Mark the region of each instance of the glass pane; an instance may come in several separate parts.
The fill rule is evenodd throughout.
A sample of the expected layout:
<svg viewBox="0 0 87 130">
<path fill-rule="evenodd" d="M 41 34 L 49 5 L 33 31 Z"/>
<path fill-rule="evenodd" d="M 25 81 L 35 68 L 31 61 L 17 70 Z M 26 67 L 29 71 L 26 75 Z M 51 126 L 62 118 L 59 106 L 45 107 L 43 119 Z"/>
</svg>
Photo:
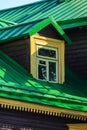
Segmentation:
<svg viewBox="0 0 87 130">
<path fill-rule="evenodd" d="M 46 65 L 46 61 L 40 60 L 39 59 L 39 64 L 41 64 Z"/>
<path fill-rule="evenodd" d="M 49 81 L 53 81 L 56 82 L 56 62 L 49 62 Z"/>
<path fill-rule="evenodd" d="M 56 51 L 54 50 L 49 49 L 45 48 L 39 48 L 38 51 L 38 55 L 47 57 L 56 58 Z"/>
<path fill-rule="evenodd" d="M 38 78 L 44 80 L 48 79 L 47 78 L 46 71 L 46 66 L 38 65 Z"/>
</svg>

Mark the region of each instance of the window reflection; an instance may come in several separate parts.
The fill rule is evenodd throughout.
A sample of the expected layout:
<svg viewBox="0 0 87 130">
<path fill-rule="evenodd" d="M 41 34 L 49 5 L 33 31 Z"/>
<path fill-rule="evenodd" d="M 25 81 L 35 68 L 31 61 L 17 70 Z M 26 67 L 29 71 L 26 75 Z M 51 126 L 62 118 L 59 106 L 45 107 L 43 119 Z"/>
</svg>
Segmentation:
<svg viewBox="0 0 87 130">
<path fill-rule="evenodd" d="M 45 48 L 39 48 L 38 51 L 38 55 L 48 57 L 52 58 L 56 58 L 56 51 L 54 50 L 49 49 Z"/>
<path fill-rule="evenodd" d="M 38 78 L 44 80 L 48 79 L 47 78 L 46 71 L 46 66 L 38 65 Z"/>
<path fill-rule="evenodd" d="M 49 62 L 49 81 L 54 81 L 55 83 L 56 79 L 56 62 Z"/>
<path fill-rule="evenodd" d="M 38 46 L 37 50 L 38 48 L 38 54 L 37 52 L 38 56 L 37 54 L 38 60 L 38 67 L 37 65 L 38 69 L 38 74 L 37 72 L 38 79 L 39 79 L 52 82 L 57 82 L 57 53 L 58 53 L 56 48 L 54 49 L 55 48 L 44 47 Z"/>
</svg>

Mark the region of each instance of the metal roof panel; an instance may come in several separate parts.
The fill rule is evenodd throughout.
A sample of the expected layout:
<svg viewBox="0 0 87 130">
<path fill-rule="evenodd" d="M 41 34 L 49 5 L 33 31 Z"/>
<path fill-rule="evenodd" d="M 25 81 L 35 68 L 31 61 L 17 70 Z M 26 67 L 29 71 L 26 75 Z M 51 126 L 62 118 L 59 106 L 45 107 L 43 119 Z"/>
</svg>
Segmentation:
<svg viewBox="0 0 87 130">
<path fill-rule="evenodd" d="M 21 100 L 21 101 L 37 103 L 44 105 L 53 106 L 64 108 L 81 111 L 86 112 L 87 112 L 87 94 L 86 96 L 87 88 L 87 82 L 78 77 L 75 73 L 73 73 L 70 69 L 66 68 L 66 81 L 63 85 L 61 84 L 54 84 L 42 81 L 37 80 L 32 77 L 32 76 L 28 74 L 29 73 L 18 64 L 10 58 L 5 54 L 0 51 L 0 97 L 9 98 L 15 100 Z M 51 99 L 51 103 L 50 101 Z"/>
<path fill-rule="evenodd" d="M 64 2 L 60 4 L 58 4 L 56 0 L 50 0 L 50 3 L 49 1 L 43 2 L 39 2 L 36 4 L 32 4 L 28 5 L 15 8 L 11 9 L 5 10 L 0 11 L 0 17 L 6 20 L 11 20 L 11 21 L 20 23 L 21 22 L 26 22 L 38 20 L 51 16 L 54 17 L 54 18 L 57 22 L 60 21 L 74 20 L 74 19 L 87 17 L 87 0 L 81 0 L 83 1 L 79 0 L 72 0 L 68 2 Z"/>
</svg>

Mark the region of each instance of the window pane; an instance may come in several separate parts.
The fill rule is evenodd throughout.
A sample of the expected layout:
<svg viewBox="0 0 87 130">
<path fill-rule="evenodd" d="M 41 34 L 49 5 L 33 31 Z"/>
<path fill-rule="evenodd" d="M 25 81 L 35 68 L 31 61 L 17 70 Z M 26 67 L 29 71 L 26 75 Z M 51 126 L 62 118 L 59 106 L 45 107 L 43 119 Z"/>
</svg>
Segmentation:
<svg viewBox="0 0 87 130">
<path fill-rule="evenodd" d="M 38 48 L 38 55 L 47 57 L 56 58 L 56 51 L 54 50 L 49 49 L 45 48 Z"/>
<path fill-rule="evenodd" d="M 44 80 L 48 79 L 47 78 L 46 71 L 46 66 L 38 65 L 38 78 Z"/>
<path fill-rule="evenodd" d="M 46 65 L 46 61 L 40 60 L 39 59 L 39 64 L 41 64 Z"/>
<path fill-rule="evenodd" d="M 49 62 L 49 81 L 53 81 L 56 82 L 56 62 Z"/>
</svg>

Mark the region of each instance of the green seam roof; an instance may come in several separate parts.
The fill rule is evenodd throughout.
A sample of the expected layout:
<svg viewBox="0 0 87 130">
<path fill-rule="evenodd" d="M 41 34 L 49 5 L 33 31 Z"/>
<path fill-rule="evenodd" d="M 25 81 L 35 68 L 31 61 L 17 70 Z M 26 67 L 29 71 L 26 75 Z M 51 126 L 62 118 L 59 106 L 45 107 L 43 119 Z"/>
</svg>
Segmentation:
<svg viewBox="0 0 87 130">
<path fill-rule="evenodd" d="M 18 7 L 17 7 L 10 9 L 1 10 L 0 13 L 0 17 L 6 20 L 13 21 L 17 22 L 16 21 L 18 22 L 16 23 L 21 23 L 28 19 L 36 14 L 40 13 L 41 11 L 41 13 L 47 11 L 49 10 L 47 9 L 51 9 L 51 8 L 56 6 L 57 5 L 57 1 L 55 0 L 50 0 L 50 3 L 49 1 L 37 2 L 30 4 Z"/>
<path fill-rule="evenodd" d="M 59 84 L 54 84 L 47 82 L 42 81 L 34 79 L 31 74 L 30 76 L 27 71 L 24 69 L 18 64 L 10 58 L 7 55 L 0 51 L 0 97 L 23 101 L 27 102 L 31 102 L 40 104 L 53 106 L 70 109 L 74 110 L 85 111 L 87 112 L 87 82 L 85 81 L 84 81 L 75 74 L 69 69 L 66 66 L 66 81 L 63 85 Z"/>
<path fill-rule="evenodd" d="M 51 17 L 49 16 L 55 17 L 53 18 L 57 21 L 55 22 L 60 22 L 61 25 L 61 22 L 66 21 L 64 22 L 68 22 L 69 20 L 75 23 L 74 26 L 78 26 L 78 25 L 77 21 L 76 23 L 75 22 L 77 18 L 78 22 L 80 22 L 80 19 L 83 19 L 87 17 L 87 0 L 75 0 L 77 1 L 73 0 L 67 1 L 60 4 L 58 4 L 57 0 L 50 0 L 50 2 L 48 1 L 44 1 L 35 3 L 28 5 L 23 6 L 10 9 L 0 11 L 0 17 L 6 20 L 7 20 L 19 23 L 26 22 L 34 21 L 43 19 L 44 18 Z M 68 24 L 65 25 L 67 25 L 66 28 L 68 27 Z"/>
<path fill-rule="evenodd" d="M 70 28 L 79 26 L 83 26 L 87 25 L 87 0 L 72 0 L 58 4 L 57 0 L 50 0 L 50 2 L 47 0 L 48 1 L 37 2 L 23 6 L 17 7 L 10 9 L 1 10 L 0 13 L 0 18 L 1 18 L 5 21 L 1 22 L 0 37 L 0 41 L 4 41 L 8 39 L 9 40 L 15 38 L 16 38 L 30 34 L 36 30 L 32 30 L 32 28 L 36 28 L 40 30 L 39 26 L 42 25 L 42 23 L 44 28 L 48 23 L 49 25 L 49 22 L 45 22 L 44 19 L 48 19 L 46 18 L 51 17 L 56 20 L 55 21 L 51 19 L 51 24 L 57 29 L 60 34 L 63 33 L 64 33 L 63 35 L 62 35 L 65 40 L 70 44 L 71 42 L 70 38 L 62 31 L 63 32 L 59 31 L 63 29 Z M 11 21 L 11 23 L 17 23 L 18 25 L 18 26 L 13 24 L 13 26 L 8 22 L 6 21 Z M 12 28 L 9 28 L 9 26 L 12 26 Z M 41 24 L 40 22 L 41 20 L 42 22 Z"/>
<path fill-rule="evenodd" d="M 57 31 L 64 39 L 68 44 L 71 44 L 71 40 L 70 39 L 63 30 L 56 22 L 53 18 L 48 18 L 44 20 L 40 22 L 41 21 L 29 23 L 24 24 L 16 25 L 13 27 L 4 28 L 0 29 L 0 42 L 8 40 L 15 38 L 21 37 L 26 35 L 30 35 L 30 36 L 34 34 L 44 28 L 50 24 L 54 27 Z"/>
</svg>

